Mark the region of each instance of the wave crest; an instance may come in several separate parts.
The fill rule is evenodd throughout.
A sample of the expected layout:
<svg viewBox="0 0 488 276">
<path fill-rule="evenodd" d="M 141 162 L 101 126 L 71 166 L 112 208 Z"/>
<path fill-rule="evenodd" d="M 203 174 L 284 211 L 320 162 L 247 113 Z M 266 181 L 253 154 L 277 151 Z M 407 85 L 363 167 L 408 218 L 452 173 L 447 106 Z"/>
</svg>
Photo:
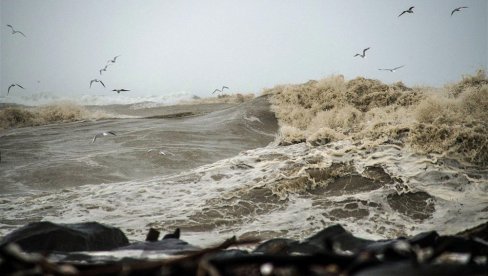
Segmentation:
<svg viewBox="0 0 488 276">
<path fill-rule="evenodd" d="M 7 107 L 1 110 L 0 111 L 0 128 L 5 129 L 7 128 L 35 126 L 44 125 L 54 123 L 80 121 L 90 119 L 95 119 L 103 117 L 103 114 L 96 112 L 91 112 L 81 106 L 67 102 L 61 102 L 59 103 L 32 108 L 28 107 Z"/>
<path fill-rule="evenodd" d="M 312 81 L 302 84 L 277 86 L 264 92 L 272 95 L 270 100 L 281 127 L 280 144 L 290 144 L 306 141 L 313 145 L 345 139 L 357 140 L 362 139 L 369 139 L 378 143 L 393 141 L 409 146 L 421 152 L 453 155 L 467 161 L 481 165 L 488 164 L 488 107 L 488 79 L 483 71 L 479 71 L 475 76 L 464 77 L 460 82 L 440 89 L 425 87 L 410 88 L 399 82 L 389 85 L 376 80 L 359 77 L 348 81 L 342 76 L 333 76 L 317 81 Z"/>
</svg>

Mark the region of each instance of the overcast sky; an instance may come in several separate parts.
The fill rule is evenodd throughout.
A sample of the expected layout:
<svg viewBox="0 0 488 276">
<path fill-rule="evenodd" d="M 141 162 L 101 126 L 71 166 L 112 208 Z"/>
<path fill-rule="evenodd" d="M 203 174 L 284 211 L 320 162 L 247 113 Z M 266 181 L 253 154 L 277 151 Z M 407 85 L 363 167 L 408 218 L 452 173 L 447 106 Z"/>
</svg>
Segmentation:
<svg viewBox="0 0 488 276">
<path fill-rule="evenodd" d="M 43 91 L 76 97 L 83 94 L 111 94 L 113 88 L 126 88 L 140 94 L 167 94 L 182 92 L 205 96 L 223 85 L 229 86 L 232 92 L 251 92 L 259 94 L 263 89 L 286 83 L 297 83 L 341 73 L 348 79 L 360 76 L 379 79 L 389 83 L 400 80 L 409 85 L 425 85 L 438 86 L 459 80 L 463 74 L 470 74 L 488 65 L 488 0 L 424 0 L 420 1 L 388 0 L 289 0 L 222 0 L 218 1 L 194 0 L 78 0 L 0 0 L 1 42 L 0 94 L 5 97 L 9 85 L 16 82 L 27 88 L 19 93 L 36 93 Z M 99 71 L 116 55 L 121 56 L 101 77 Z M 106 89 L 97 83 L 88 88 L 92 78 L 99 78 L 107 85 Z M 365 59 L 352 56 L 371 46 Z M 377 70 L 406 65 L 394 73 Z M 451 10 L 461 6 L 469 6 L 451 17 Z M 411 6 L 415 6 L 413 14 L 398 15 Z M 7 24 L 27 35 L 12 34 Z"/>
</svg>

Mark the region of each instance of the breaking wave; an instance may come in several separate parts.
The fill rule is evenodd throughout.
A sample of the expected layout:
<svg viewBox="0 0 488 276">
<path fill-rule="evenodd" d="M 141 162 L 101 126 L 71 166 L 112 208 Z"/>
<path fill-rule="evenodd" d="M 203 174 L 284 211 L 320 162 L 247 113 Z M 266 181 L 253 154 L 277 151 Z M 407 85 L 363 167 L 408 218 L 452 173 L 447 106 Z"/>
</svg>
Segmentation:
<svg viewBox="0 0 488 276">
<path fill-rule="evenodd" d="M 479 165 L 488 165 L 488 100 L 488 79 L 484 71 L 480 71 L 474 76 L 466 76 L 458 83 L 441 88 L 417 87 L 410 88 L 399 82 L 389 85 L 376 80 L 359 77 L 348 81 L 342 76 L 334 76 L 297 85 L 285 85 L 277 86 L 264 92 L 271 95 L 272 108 L 280 122 L 281 131 L 280 144 L 292 144 L 305 141 L 313 146 L 346 139 L 355 140 L 367 139 L 377 144 L 388 142 L 404 145 L 422 153 L 436 153 L 458 158 Z"/>
<path fill-rule="evenodd" d="M 27 107 L 11 106 L 0 110 L 0 128 L 3 129 L 17 127 L 37 126 L 55 123 L 80 121 L 85 120 L 91 120 L 103 118 L 110 115 L 100 111 L 90 111 L 83 107 L 69 102 L 59 102 L 59 103 L 37 107 Z"/>
</svg>

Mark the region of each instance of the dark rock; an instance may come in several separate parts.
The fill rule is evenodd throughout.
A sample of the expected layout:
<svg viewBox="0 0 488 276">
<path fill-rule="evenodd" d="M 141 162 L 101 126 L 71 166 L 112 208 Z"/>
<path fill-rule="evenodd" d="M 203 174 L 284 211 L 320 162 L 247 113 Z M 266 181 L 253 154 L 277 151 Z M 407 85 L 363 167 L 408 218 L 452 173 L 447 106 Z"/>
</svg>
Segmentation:
<svg viewBox="0 0 488 276">
<path fill-rule="evenodd" d="M 430 232 L 426 232 L 420 233 L 412 237 L 408 238 L 409 243 L 413 246 L 418 246 L 422 248 L 427 247 L 431 247 L 435 245 L 439 236 L 437 232 L 435 231 L 428 231 Z"/>
<path fill-rule="evenodd" d="M 277 239 L 272 239 L 265 242 L 256 247 L 253 253 L 257 253 L 268 254 L 272 255 L 276 254 L 280 255 L 281 254 L 285 255 L 290 253 L 290 248 L 294 245 L 298 244 L 298 241 L 296 241 L 291 239 L 279 238 L 275 238 Z"/>
<path fill-rule="evenodd" d="M 401 262 L 389 263 L 368 268 L 361 271 L 356 274 L 358 276 L 384 276 L 382 275 L 388 276 L 392 275 L 399 276 L 431 276 L 435 275 L 442 276 L 475 275 L 486 275 L 486 266 L 476 265 L 447 264 L 429 265 L 412 265 L 412 263 L 408 261 Z"/>
<path fill-rule="evenodd" d="M 475 257 L 482 256 L 488 256 L 488 242 L 477 238 L 473 239 L 466 239 L 461 237 L 451 236 L 442 236 L 438 238 L 437 243 L 433 249 L 433 253 L 428 260 L 433 261 L 438 257 L 445 253 L 462 253 L 470 255 L 470 262 L 474 260 Z"/>
<path fill-rule="evenodd" d="M 43 252 L 58 251 L 62 252 L 85 251 L 100 251 L 111 250 L 129 244 L 128 240 L 124 233 L 118 228 L 107 226 L 94 222 L 71 224 L 57 224 L 50 222 L 37 222 L 31 223 L 12 232 L 5 236 L 0 245 L 2 247 L 10 243 L 17 243 L 24 251 L 31 252 Z"/>
<path fill-rule="evenodd" d="M 180 228 L 176 228 L 176 229 L 173 233 L 167 234 L 162 238 L 164 239 L 179 239 L 180 237 Z"/>
<path fill-rule="evenodd" d="M 329 227 L 308 238 L 296 246 L 293 246 L 292 250 L 298 253 L 314 254 L 317 253 L 333 253 L 337 249 L 344 251 L 346 250 L 356 252 L 365 247 L 366 245 L 374 243 L 374 241 L 359 238 L 355 237 L 349 232 L 344 229 L 341 225 L 334 225 Z"/>
<path fill-rule="evenodd" d="M 160 233 L 159 231 L 153 228 L 150 228 L 145 240 L 151 242 L 157 241 L 159 237 Z"/>
<path fill-rule="evenodd" d="M 184 241 L 179 239 L 169 238 L 171 239 L 163 239 L 159 241 L 151 242 L 139 242 L 133 243 L 129 245 L 117 248 L 117 250 L 133 250 L 158 251 L 177 252 L 179 253 L 183 252 L 194 251 L 201 249 L 197 247 L 192 245 L 191 245 Z"/>
<path fill-rule="evenodd" d="M 477 226 L 463 231 L 456 234 L 456 236 L 460 236 L 466 238 L 479 238 L 488 241 L 488 221 Z"/>
</svg>

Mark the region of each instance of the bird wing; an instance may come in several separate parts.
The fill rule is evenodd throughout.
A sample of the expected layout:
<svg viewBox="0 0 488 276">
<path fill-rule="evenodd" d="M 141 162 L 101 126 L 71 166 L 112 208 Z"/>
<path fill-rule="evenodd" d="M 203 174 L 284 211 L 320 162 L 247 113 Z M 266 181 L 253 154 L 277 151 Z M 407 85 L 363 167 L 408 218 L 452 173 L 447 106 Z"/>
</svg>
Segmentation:
<svg viewBox="0 0 488 276">
<path fill-rule="evenodd" d="M 8 93 L 6 94 L 9 94 L 10 89 L 16 85 L 12 84 L 11 84 L 8 89 Z"/>
<path fill-rule="evenodd" d="M 6 26 L 11 28 L 13 31 L 13 29 L 12 25 L 8 24 Z"/>
<path fill-rule="evenodd" d="M 221 92 L 221 90 L 217 89 L 216 89 L 211 93 L 213 94 L 218 91 Z"/>
<path fill-rule="evenodd" d="M 462 6 L 464 7 L 459 7 L 455 9 L 451 12 L 451 17 L 455 12 L 459 11 L 464 8 L 469 8 L 466 6 Z"/>
<path fill-rule="evenodd" d="M 18 84 L 15 85 L 23 89 L 25 88 Z"/>
<path fill-rule="evenodd" d="M 19 33 L 25 37 L 27 36 L 22 32 L 20 31 L 14 31 L 14 33 Z"/>
<path fill-rule="evenodd" d="M 115 132 L 111 131 L 109 131 L 106 133 L 116 136 Z"/>
<path fill-rule="evenodd" d="M 405 66 L 406 65 L 401 65 L 403 66 L 396 67 L 390 70 L 396 70 L 401 68 Z"/>
<path fill-rule="evenodd" d="M 225 86 L 223 86 L 222 88 L 222 92 L 224 89 L 229 89 L 229 87 Z"/>
<path fill-rule="evenodd" d="M 403 11 L 398 17 L 402 16 L 403 14 L 407 12 L 408 11 Z"/>
<path fill-rule="evenodd" d="M 90 89 L 92 85 L 92 83 L 96 80 L 91 80 L 90 83 Z"/>
<path fill-rule="evenodd" d="M 362 56 L 361 55 L 357 53 L 357 54 L 354 55 L 354 57 L 358 56 Z"/>
<path fill-rule="evenodd" d="M 101 69 L 99 70 L 100 74 L 101 76 L 102 74 L 103 69 Z"/>
<path fill-rule="evenodd" d="M 414 7 L 414 6 L 412 6 L 407 10 L 412 11 Z"/>
<path fill-rule="evenodd" d="M 371 48 L 369 46 L 367 49 L 366 47 L 363 51 L 363 55 L 365 55 L 366 51 L 367 51 Z"/>
<path fill-rule="evenodd" d="M 98 80 L 98 82 L 99 82 L 105 87 L 104 83 L 102 81 Z"/>
</svg>

